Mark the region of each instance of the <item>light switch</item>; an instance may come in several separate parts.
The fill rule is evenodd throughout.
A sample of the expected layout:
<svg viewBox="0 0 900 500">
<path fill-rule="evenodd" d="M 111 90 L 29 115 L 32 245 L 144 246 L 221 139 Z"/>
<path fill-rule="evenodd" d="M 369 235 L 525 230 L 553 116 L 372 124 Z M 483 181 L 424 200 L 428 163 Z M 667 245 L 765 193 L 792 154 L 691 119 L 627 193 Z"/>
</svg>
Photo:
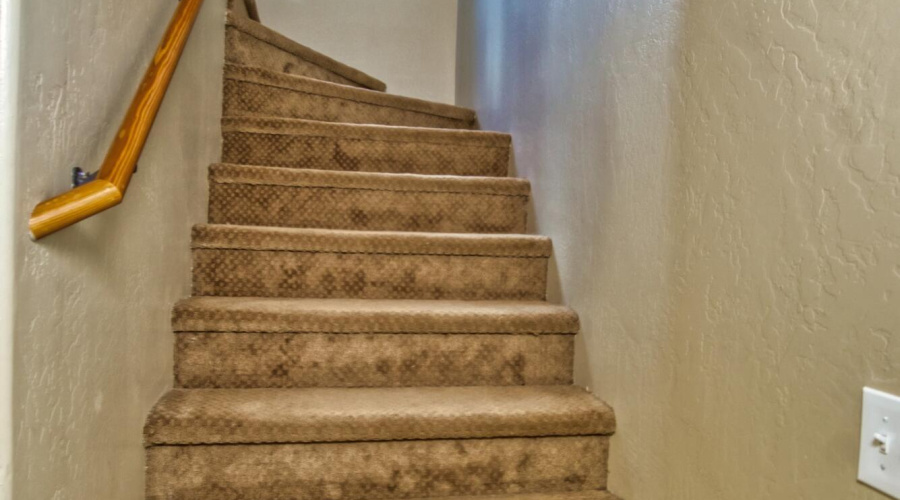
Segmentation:
<svg viewBox="0 0 900 500">
<path fill-rule="evenodd" d="M 897 441 L 900 437 L 900 397 L 866 387 L 864 390 L 858 480 L 875 488 L 895 498 L 900 499 L 900 446 Z"/>
</svg>

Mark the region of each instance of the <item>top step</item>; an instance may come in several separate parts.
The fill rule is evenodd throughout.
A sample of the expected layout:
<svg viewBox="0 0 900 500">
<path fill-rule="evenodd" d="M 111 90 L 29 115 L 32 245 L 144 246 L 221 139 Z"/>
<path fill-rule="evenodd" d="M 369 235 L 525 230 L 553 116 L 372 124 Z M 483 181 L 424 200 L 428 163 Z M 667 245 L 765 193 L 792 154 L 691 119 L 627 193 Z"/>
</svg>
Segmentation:
<svg viewBox="0 0 900 500">
<path fill-rule="evenodd" d="M 248 18 L 228 12 L 226 24 L 226 62 L 241 65 L 257 67 L 269 70 L 378 91 L 386 90 L 385 83 L 366 74 L 298 43 Z"/>
</svg>

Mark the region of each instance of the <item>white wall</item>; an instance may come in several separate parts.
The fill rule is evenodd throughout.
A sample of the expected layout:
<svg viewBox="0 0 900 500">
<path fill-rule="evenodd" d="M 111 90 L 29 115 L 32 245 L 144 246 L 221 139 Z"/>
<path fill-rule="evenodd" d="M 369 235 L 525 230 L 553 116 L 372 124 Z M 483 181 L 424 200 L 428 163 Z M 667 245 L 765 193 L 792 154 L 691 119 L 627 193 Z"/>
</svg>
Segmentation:
<svg viewBox="0 0 900 500">
<path fill-rule="evenodd" d="M 18 78 L 19 0 L 0 0 L 0 500 L 12 500 L 13 476 L 13 423 L 14 325 L 14 286 L 15 266 L 14 251 L 15 247 L 16 207 L 15 193 L 16 163 L 17 90 Z"/>
<path fill-rule="evenodd" d="M 620 425 L 611 450 L 611 489 L 629 500 L 867 500 L 885 497 L 855 481 L 862 386 L 869 385 L 896 390 L 900 383 L 900 75 L 895 47 L 900 46 L 900 13 L 895 0 L 789 0 L 774 2 L 739 0 L 460 0 L 458 103 L 476 107 L 485 128 L 513 132 L 518 174 L 533 181 L 536 230 L 554 237 L 557 282 L 553 296 L 577 308 L 584 323 L 578 351 L 578 379 L 615 407 Z"/>
<path fill-rule="evenodd" d="M 387 92 L 452 104 L 455 98 L 455 79 L 457 0 L 258 0 L 258 6 L 263 24 L 311 48 L 365 72 L 385 82 L 389 88 Z"/>
<path fill-rule="evenodd" d="M 177 4 L 139 0 L 30 0 L 23 2 L 19 107 L 15 248 L 16 253 L 14 498 L 24 500 L 143 499 L 142 424 L 152 404 L 171 386 L 173 338 L 168 320 L 174 301 L 189 294 L 190 261 L 189 242 L 191 224 L 205 220 L 206 168 L 220 153 L 221 68 L 224 55 L 224 0 L 206 0 L 123 204 L 36 243 L 28 239 L 27 218 L 35 203 L 68 189 L 71 166 L 97 169 Z"/>
</svg>

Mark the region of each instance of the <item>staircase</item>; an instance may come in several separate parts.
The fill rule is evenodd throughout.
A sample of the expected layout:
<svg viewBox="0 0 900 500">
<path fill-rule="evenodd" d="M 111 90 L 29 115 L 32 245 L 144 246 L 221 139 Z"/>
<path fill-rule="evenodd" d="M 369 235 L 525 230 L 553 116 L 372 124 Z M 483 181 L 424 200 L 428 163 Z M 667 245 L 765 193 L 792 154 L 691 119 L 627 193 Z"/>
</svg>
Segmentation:
<svg viewBox="0 0 900 500">
<path fill-rule="evenodd" d="M 615 500 L 606 489 L 608 443 L 616 425 L 612 409 L 573 384 L 573 340 L 579 320 L 571 309 L 545 302 L 547 265 L 552 243 L 545 237 L 525 235 L 529 182 L 506 177 L 511 143 L 509 135 L 478 130 L 473 110 L 387 94 L 382 82 L 302 46 L 235 12 L 228 12 L 224 82 L 223 163 L 210 167 L 209 223 L 193 229 L 193 296 L 174 306 L 173 325 L 176 336 L 175 385 L 155 406 L 146 422 L 147 498 L 163 500 L 353 500 L 437 498 L 513 500 Z"/>
</svg>

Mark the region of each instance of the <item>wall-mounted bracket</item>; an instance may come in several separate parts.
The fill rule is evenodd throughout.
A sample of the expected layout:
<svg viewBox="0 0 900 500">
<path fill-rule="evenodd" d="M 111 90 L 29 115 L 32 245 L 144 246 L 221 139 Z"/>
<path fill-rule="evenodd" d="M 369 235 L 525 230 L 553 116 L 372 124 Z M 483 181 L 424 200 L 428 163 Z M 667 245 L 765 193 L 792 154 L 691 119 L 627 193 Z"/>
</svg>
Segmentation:
<svg viewBox="0 0 900 500">
<path fill-rule="evenodd" d="M 78 187 L 91 181 L 97 178 L 98 171 L 92 172 L 86 172 L 80 167 L 77 166 L 72 169 L 72 187 Z"/>
</svg>

